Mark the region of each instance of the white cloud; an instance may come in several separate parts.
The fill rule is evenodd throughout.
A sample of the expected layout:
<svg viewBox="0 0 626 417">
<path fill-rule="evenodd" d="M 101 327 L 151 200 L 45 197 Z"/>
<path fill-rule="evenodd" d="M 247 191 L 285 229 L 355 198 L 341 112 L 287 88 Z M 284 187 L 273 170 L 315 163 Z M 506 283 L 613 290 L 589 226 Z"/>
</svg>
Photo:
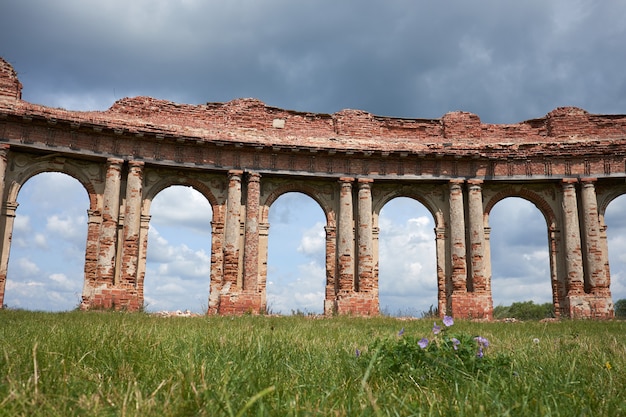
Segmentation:
<svg viewBox="0 0 626 417">
<path fill-rule="evenodd" d="M 29 259 L 25 258 L 19 258 L 17 261 L 17 267 L 21 270 L 18 272 L 26 276 L 34 276 L 40 274 L 40 268 L 34 262 Z"/>
<path fill-rule="evenodd" d="M 321 222 L 317 222 L 314 226 L 304 231 L 300 243 L 297 250 L 303 254 L 317 256 L 325 253 L 325 244 L 326 240 L 324 226 L 325 224 Z"/>
<path fill-rule="evenodd" d="M 44 249 L 48 249 L 48 246 L 46 236 L 40 233 L 38 233 L 34 235 L 33 242 L 38 248 Z"/>
<path fill-rule="evenodd" d="M 84 232 L 86 229 L 86 219 L 84 216 L 78 217 L 72 217 L 68 215 L 62 216 L 55 214 L 47 218 L 46 230 L 57 235 L 66 240 L 73 241 L 84 237 Z"/>
</svg>

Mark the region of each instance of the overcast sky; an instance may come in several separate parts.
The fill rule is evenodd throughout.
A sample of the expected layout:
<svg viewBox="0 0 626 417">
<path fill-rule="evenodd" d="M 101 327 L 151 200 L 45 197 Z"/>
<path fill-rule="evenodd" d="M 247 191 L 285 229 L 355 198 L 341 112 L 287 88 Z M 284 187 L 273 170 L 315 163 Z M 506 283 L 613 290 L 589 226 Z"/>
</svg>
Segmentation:
<svg viewBox="0 0 626 417">
<path fill-rule="evenodd" d="M 256 0 L 220 1 L 202 0 L 22 0 L 4 2 L 0 7 L 0 55 L 12 64 L 24 86 L 23 98 L 30 102 L 76 110 L 104 110 L 123 97 L 144 95 L 186 103 L 222 102 L 242 97 L 255 97 L 274 107 L 330 114 L 345 108 L 361 109 L 379 115 L 436 119 L 453 110 L 471 111 L 488 123 L 513 123 L 545 115 L 558 106 L 577 106 L 598 114 L 626 114 L 626 2 L 621 0 L 427 1 L 393 0 L 336 0 L 332 1 Z M 20 193 L 5 302 L 8 306 L 53 310 L 76 307 L 82 286 L 82 258 L 86 233 L 87 194 L 77 181 L 61 175 L 43 174 L 30 180 Z M 146 280 L 147 308 L 204 310 L 207 305 L 211 207 L 190 188 L 174 187 L 159 194 L 153 203 Z M 273 312 L 322 311 L 324 286 L 323 217 L 321 209 L 307 196 L 286 194 L 271 209 L 268 299 Z M 433 217 L 417 202 L 400 198 L 387 204 L 381 216 L 381 306 L 386 312 L 417 314 L 436 304 Z M 551 301 L 545 220 L 533 205 L 518 199 L 505 199 L 494 207 L 491 217 L 494 303 L 504 305 L 523 300 Z M 614 299 L 626 298 L 626 200 L 619 199 L 610 204 L 607 216 Z M 77 202 L 67 210 L 67 201 Z"/>
</svg>

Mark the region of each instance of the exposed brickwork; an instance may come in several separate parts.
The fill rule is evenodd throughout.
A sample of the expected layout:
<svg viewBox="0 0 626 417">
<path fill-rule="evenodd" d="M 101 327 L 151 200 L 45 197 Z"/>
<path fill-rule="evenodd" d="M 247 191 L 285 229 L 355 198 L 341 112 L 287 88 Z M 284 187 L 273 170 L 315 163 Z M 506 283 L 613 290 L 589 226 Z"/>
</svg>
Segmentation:
<svg viewBox="0 0 626 417">
<path fill-rule="evenodd" d="M 21 99 L 21 95 L 22 85 L 18 79 L 17 74 L 11 65 L 2 58 L 0 56 L 0 100 L 8 98 L 11 99 Z"/>
<path fill-rule="evenodd" d="M 608 201 L 626 192 L 626 115 L 593 115 L 581 109 L 562 106 L 544 117 L 513 124 L 485 124 L 474 113 L 451 112 L 438 119 L 411 119 L 376 116 L 360 110 L 345 110 L 332 114 L 317 114 L 273 108 L 255 99 L 237 99 L 226 103 L 180 104 L 148 97 L 124 98 L 104 112 L 77 112 L 37 105 L 20 100 L 22 87 L 12 66 L 0 58 L 0 197 L 4 208 L 0 221 L 0 304 L 4 294 L 17 191 L 29 177 L 44 171 L 65 172 L 81 182 L 89 194 L 89 221 L 85 260 L 84 308 L 109 308 L 135 310 L 142 308 L 150 199 L 169 184 L 189 185 L 201 191 L 213 208 L 208 314 L 256 314 L 266 311 L 268 216 L 269 206 L 284 192 L 297 191 L 309 195 L 320 205 L 326 217 L 326 265 L 325 314 L 378 315 L 378 213 L 386 202 L 400 195 L 415 198 L 429 208 L 435 220 L 438 298 L 439 311 L 456 317 L 491 318 L 492 312 L 488 217 L 492 207 L 504 197 L 519 196 L 533 202 L 545 217 L 549 236 L 550 277 L 557 314 L 569 317 L 609 318 L 613 316 L 605 225 L 602 220 Z"/>
</svg>

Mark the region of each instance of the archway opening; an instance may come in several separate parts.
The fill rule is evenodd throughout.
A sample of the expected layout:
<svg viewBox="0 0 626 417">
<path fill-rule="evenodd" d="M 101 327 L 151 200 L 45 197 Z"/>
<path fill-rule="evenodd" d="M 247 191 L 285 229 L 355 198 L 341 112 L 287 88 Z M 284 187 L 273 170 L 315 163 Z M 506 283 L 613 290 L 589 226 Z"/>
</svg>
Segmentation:
<svg viewBox="0 0 626 417">
<path fill-rule="evenodd" d="M 389 315 L 421 317 L 435 314 L 438 305 L 437 294 L 436 254 L 433 216 L 422 204 L 412 198 L 399 197 L 388 201 L 380 212 L 378 223 L 379 229 L 379 300 L 381 313 Z"/>
<path fill-rule="evenodd" d="M 508 197 L 496 203 L 489 216 L 490 233 L 491 284 L 493 304 L 495 309 L 494 314 L 500 309 L 510 306 L 514 303 L 522 303 L 530 301 L 538 305 L 553 303 L 552 289 L 548 245 L 548 237 L 546 220 L 538 208 L 532 203 L 522 198 L 516 197 Z"/>
<path fill-rule="evenodd" d="M 151 203 L 150 210 L 151 215 L 146 258 L 146 272 L 144 280 L 144 304 L 147 311 L 188 311 L 196 313 L 203 313 L 207 311 L 210 282 L 211 250 L 211 230 L 212 208 L 207 199 L 199 192 L 191 187 L 176 185 L 167 188 L 158 193 Z"/>
<path fill-rule="evenodd" d="M 85 252 L 87 236 L 87 211 L 89 207 L 89 199 L 85 189 L 79 181 L 66 174 L 55 172 L 45 172 L 28 179 L 19 191 L 17 201 L 19 205 L 14 220 L 10 256 L 8 267 L 4 303 L 9 308 L 50 311 L 65 311 L 77 308 L 80 303 L 84 281 Z"/>
<path fill-rule="evenodd" d="M 626 195 L 622 195 L 609 203 L 604 215 L 604 221 L 607 227 L 606 231 L 607 235 L 609 264 L 610 270 L 610 288 L 613 302 L 626 299 L 626 216 L 623 215 L 626 213 Z"/>
<path fill-rule="evenodd" d="M 307 195 L 297 192 L 290 192 L 282 195 L 271 205 L 268 216 L 269 225 L 266 297 L 268 312 L 276 314 L 323 314 L 324 304 L 326 280 L 325 230 L 326 220 L 323 211 L 317 202 Z"/>
</svg>

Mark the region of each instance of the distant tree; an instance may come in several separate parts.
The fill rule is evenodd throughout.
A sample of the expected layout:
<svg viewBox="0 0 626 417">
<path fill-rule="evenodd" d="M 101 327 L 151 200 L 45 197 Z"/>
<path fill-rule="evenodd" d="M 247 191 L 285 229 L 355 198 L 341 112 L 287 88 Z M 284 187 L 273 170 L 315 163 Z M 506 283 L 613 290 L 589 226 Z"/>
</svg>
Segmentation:
<svg viewBox="0 0 626 417">
<path fill-rule="evenodd" d="M 524 302 L 516 302 L 508 306 L 498 306 L 494 308 L 493 315 L 495 319 L 510 318 L 514 318 L 520 320 L 540 320 L 546 318 L 554 317 L 554 308 L 552 303 L 536 304 L 532 301 L 526 301 Z"/>
<path fill-rule="evenodd" d="M 511 317 L 510 312 L 510 306 L 505 306 L 499 305 L 493 308 L 493 317 L 496 319 L 500 319 L 509 318 Z"/>
<path fill-rule="evenodd" d="M 619 318 L 624 319 L 626 318 L 626 299 L 621 299 L 617 301 L 616 301 L 614 305 L 615 318 Z"/>
</svg>

